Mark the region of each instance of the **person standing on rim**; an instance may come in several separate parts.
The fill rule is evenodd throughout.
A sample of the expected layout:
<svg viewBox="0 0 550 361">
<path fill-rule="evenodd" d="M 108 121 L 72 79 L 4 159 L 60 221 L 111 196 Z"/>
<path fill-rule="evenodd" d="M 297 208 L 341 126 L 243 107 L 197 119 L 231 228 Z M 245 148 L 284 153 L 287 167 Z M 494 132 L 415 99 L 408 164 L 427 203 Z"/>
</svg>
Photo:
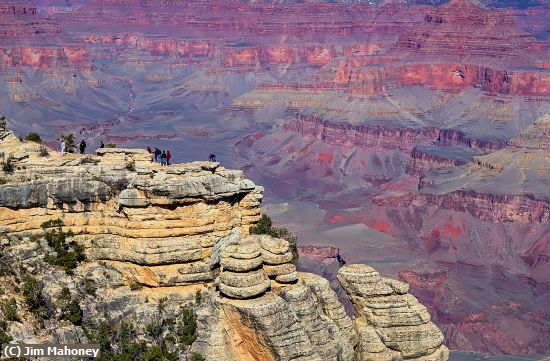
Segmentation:
<svg viewBox="0 0 550 361">
<path fill-rule="evenodd" d="M 61 150 L 61 155 L 63 156 L 65 155 L 66 145 L 65 141 L 62 137 L 60 146 Z"/>
<path fill-rule="evenodd" d="M 161 160 L 160 157 L 162 152 L 161 151 L 161 150 L 156 147 L 155 146 L 154 158 L 155 162 L 159 162 Z"/>
<path fill-rule="evenodd" d="M 79 147 L 80 149 L 80 154 L 85 154 L 85 150 L 87 145 L 86 144 L 85 140 L 83 139 L 80 143 Z"/>
<path fill-rule="evenodd" d="M 172 157 L 171 154 L 171 153 L 168 149 L 166 152 L 166 158 L 168 167 L 170 165 L 170 161 Z"/>
<path fill-rule="evenodd" d="M 167 162 L 167 156 L 165 151 L 162 151 L 161 158 L 161 164 L 162 166 L 166 166 Z"/>
</svg>

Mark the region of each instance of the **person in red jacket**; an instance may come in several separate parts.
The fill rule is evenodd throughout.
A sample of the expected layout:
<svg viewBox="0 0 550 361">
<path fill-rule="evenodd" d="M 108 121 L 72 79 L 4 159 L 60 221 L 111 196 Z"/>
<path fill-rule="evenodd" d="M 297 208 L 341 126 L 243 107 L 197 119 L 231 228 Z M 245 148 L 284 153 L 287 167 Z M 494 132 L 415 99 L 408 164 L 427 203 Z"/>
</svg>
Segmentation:
<svg viewBox="0 0 550 361">
<path fill-rule="evenodd" d="M 166 153 L 167 164 L 169 167 L 171 158 L 171 153 L 168 149 Z"/>
</svg>

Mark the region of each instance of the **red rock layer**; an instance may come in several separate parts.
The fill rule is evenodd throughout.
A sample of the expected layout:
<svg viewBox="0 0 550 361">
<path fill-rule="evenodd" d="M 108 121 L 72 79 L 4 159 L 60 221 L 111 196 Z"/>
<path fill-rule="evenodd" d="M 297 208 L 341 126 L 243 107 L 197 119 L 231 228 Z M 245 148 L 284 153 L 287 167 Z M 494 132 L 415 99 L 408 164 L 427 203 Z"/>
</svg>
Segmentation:
<svg viewBox="0 0 550 361">
<path fill-rule="evenodd" d="M 357 94 L 379 94 L 391 89 L 406 86 L 422 85 L 435 89 L 454 91 L 473 86 L 478 87 L 489 93 L 498 94 L 550 96 L 550 73 L 541 70 L 513 71 L 498 69 L 477 65 L 445 62 L 440 63 L 390 64 L 355 68 L 345 65 L 339 68 L 335 76 L 335 84 L 346 85 L 351 92 Z"/>
<path fill-rule="evenodd" d="M 0 4 L 0 46 L 25 45 L 55 45 L 62 41 L 66 41 L 59 26 L 53 20 L 44 18 L 37 14 L 36 8 L 28 4 Z"/>
<path fill-rule="evenodd" d="M 384 151 L 397 149 L 409 154 L 413 154 L 413 150 L 417 145 L 437 141 L 442 146 L 450 146 L 459 145 L 486 152 L 497 150 L 507 145 L 506 141 L 495 141 L 487 139 L 476 139 L 454 129 L 441 129 L 433 127 L 413 128 L 385 125 L 379 125 L 366 123 L 357 125 L 344 122 L 329 121 L 317 116 L 298 114 L 284 123 L 283 130 L 298 133 L 316 138 L 327 144 L 331 144 L 347 146 L 356 146 L 367 150 Z M 446 164 L 446 160 L 440 160 Z"/>
<path fill-rule="evenodd" d="M 72 14 L 70 18 L 63 18 L 64 22 L 76 24 L 98 23 L 138 26 L 160 25 L 164 28 L 172 28 L 175 33 L 193 35 L 191 34 L 218 32 L 223 33 L 225 38 L 230 37 L 235 34 L 262 37 L 278 36 L 301 37 L 316 34 L 342 37 L 351 35 L 377 32 L 384 34 L 398 35 L 405 27 L 418 22 L 428 7 L 393 6 L 389 8 L 383 7 L 357 6 L 353 10 L 334 4 L 319 3 L 313 6 L 307 3 L 288 3 L 258 2 L 250 3 L 242 1 L 210 1 L 198 0 L 182 2 L 178 1 L 138 0 L 118 1 L 96 0 Z"/>
<path fill-rule="evenodd" d="M 481 150 L 485 152 L 491 152 L 502 148 L 507 145 L 507 142 L 501 140 L 497 140 L 474 138 L 457 129 L 442 129 L 439 137 L 439 141 L 442 146 L 464 145 L 474 149 Z"/>
<path fill-rule="evenodd" d="M 293 119 L 285 123 L 283 130 L 297 132 L 321 140 L 327 144 L 331 144 L 349 146 L 355 146 L 370 150 L 383 151 L 397 149 L 407 153 L 411 152 L 415 145 L 423 141 L 429 141 L 438 138 L 438 130 L 434 128 L 428 128 L 412 129 L 375 125 L 355 125 L 342 122 L 336 123 L 327 121 L 315 116 L 302 115 L 300 114 Z"/>
<path fill-rule="evenodd" d="M 480 193 L 472 191 L 462 190 L 440 195 L 420 193 L 404 193 L 393 195 L 382 195 L 373 198 L 373 203 L 379 206 L 390 207 L 408 207 L 414 204 L 429 205 L 435 205 L 445 209 L 462 212 L 467 212 L 477 218 L 486 221 L 494 223 L 517 222 L 525 224 L 536 222 L 546 224 L 550 224 L 550 203 L 543 200 L 538 200 L 532 195 L 522 195 L 522 196 L 499 194 Z M 425 181 L 421 180 L 419 185 L 420 189 L 426 186 Z"/>
<path fill-rule="evenodd" d="M 339 249 L 335 247 L 328 246 L 304 245 L 302 246 L 298 246 L 298 250 L 300 258 L 306 258 L 320 261 L 327 264 L 338 263 L 346 263 L 341 257 Z"/>
<path fill-rule="evenodd" d="M 0 49 L 0 55 L 4 60 L 4 64 L 13 67 L 28 66 L 38 68 L 55 68 L 68 65 L 74 68 L 88 67 L 90 59 L 85 47 L 73 46 L 59 47 L 61 48 L 47 47 L 19 47 L 4 49 Z"/>
<path fill-rule="evenodd" d="M 450 167 L 464 164 L 467 162 L 454 158 L 450 157 L 446 157 L 442 155 L 435 154 L 432 152 L 425 152 L 420 149 L 415 147 L 411 153 L 411 159 L 407 162 L 406 167 L 406 173 L 410 175 L 421 176 L 433 169 L 436 168 Z"/>
<path fill-rule="evenodd" d="M 401 35 L 396 45 L 397 49 L 423 54 L 441 56 L 449 55 L 469 58 L 488 59 L 500 63 L 514 64 L 519 66 L 532 65 L 536 59 L 546 52 L 547 46 L 544 42 L 537 40 L 530 34 L 517 27 L 513 17 L 506 12 L 494 9 L 488 9 L 471 0 L 453 0 L 446 4 L 428 11 L 421 25 L 413 28 Z"/>
<path fill-rule="evenodd" d="M 26 66 L 40 68 L 58 68 L 62 67 L 81 68 L 90 66 L 90 61 L 85 44 L 78 45 L 70 41 L 65 35 L 57 23 L 38 14 L 36 8 L 28 4 L 2 4 L 0 8 L 0 49 L 1 67 L 5 69 L 15 68 Z"/>
</svg>

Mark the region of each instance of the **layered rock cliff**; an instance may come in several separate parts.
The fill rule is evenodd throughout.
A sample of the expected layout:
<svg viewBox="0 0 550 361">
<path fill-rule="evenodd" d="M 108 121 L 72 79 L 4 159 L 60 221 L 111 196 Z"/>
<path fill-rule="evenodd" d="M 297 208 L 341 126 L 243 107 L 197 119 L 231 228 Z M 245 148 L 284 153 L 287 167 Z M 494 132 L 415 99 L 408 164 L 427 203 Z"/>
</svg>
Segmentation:
<svg viewBox="0 0 550 361">
<path fill-rule="evenodd" d="M 518 65 L 532 65 L 544 57 L 547 46 L 544 42 L 536 39 L 530 34 L 518 28 L 512 15 L 504 11 L 485 7 L 480 2 L 468 0 L 453 0 L 441 6 L 428 11 L 420 25 L 410 29 L 401 35 L 397 43 L 397 47 L 413 53 L 445 58 L 446 54 L 452 54 L 459 57 L 479 60 L 484 59 L 491 64 L 514 63 Z"/>
<path fill-rule="evenodd" d="M 143 352 L 170 352 L 178 359 L 200 355 L 207 360 L 380 360 L 412 359 L 445 361 L 449 355 L 441 333 L 431 321 L 426 309 L 409 294 L 407 284 L 384 278 L 367 265 L 343 266 L 338 276 L 355 308 L 356 318 L 349 318 L 328 281 L 319 276 L 295 271 L 288 241 L 264 235 L 249 235 L 249 226 L 258 221 L 263 189 L 243 177 L 242 172 L 225 169 L 216 163 L 200 162 L 162 167 L 152 161 L 145 150 L 117 149 L 99 149 L 95 155 L 61 155 L 35 143 L 21 141 L 10 133 L 2 134 L 0 143 L 3 165 L 0 175 L 0 219 L 2 300 L 18 313 L 17 317 L 4 312 L 2 341 L 49 342 L 96 342 L 106 330 L 114 335 L 102 348 L 104 354 L 122 352 L 128 347 L 122 340 L 126 331 L 141 341 Z M 78 254 L 74 263 L 68 262 L 72 251 Z M 30 288 L 34 290 L 34 297 L 28 297 Z"/>
</svg>

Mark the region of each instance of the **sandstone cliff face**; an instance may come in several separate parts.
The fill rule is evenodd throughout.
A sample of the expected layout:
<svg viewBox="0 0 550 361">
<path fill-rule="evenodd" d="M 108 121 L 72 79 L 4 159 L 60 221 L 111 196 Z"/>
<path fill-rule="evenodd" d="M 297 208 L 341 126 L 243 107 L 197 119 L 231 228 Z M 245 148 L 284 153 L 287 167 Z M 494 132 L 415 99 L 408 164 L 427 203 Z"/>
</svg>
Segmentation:
<svg viewBox="0 0 550 361">
<path fill-rule="evenodd" d="M 353 265 L 342 268 L 339 278 L 355 306 L 357 317 L 350 318 L 326 279 L 312 274 L 296 272 L 287 240 L 248 234 L 248 227 L 258 220 L 263 189 L 243 177 L 240 171 L 227 170 L 215 163 L 199 162 L 162 167 L 152 162 L 146 150 L 100 149 L 96 155 L 61 155 L 50 150 L 47 156 L 38 144 L 21 141 L 10 134 L 4 134 L 0 143 L 0 154 L 14 167 L 0 172 L 0 232 L 3 268 L 0 274 L 5 290 L 2 299 L 13 297 L 24 318 L 9 323 L 8 332 L 15 341 L 86 342 L 88 335 L 82 328 L 55 317 L 57 300 L 64 286 L 77 295 L 86 325 L 96 325 L 100 321 L 116 323 L 128 317 L 139 317 L 138 336 L 147 339 L 146 325 L 161 320 L 161 333 L 170 334 L 167 318 L 181 305 L 192 305 L 197 315 L 197 336 L 190 348 L 179 352 L 179 358 L 184 360 L 189 352 L 199 352 L 209 360 L 387 360 L 412 359 L 445 361 L 448 356 L 441 332 L 431 322 L 425 308 L 409 295 L 405 283 L 382 278 L 368 266 Z M 74 232 L 73 240 L 84 246 L 87 259 L 69 275 L 43 260 L 52 250 L 40 238 L 44 231 L 42 224 L 55 219 L 62 220 L 64 230 Z M 15 289 L 25 273 L 43 281 L 42 296 L 48 306 L 47 319 L 40 328 Z M 96 284 L 93 295 L 82 292 L 88 282 Z"/>
</svg>

